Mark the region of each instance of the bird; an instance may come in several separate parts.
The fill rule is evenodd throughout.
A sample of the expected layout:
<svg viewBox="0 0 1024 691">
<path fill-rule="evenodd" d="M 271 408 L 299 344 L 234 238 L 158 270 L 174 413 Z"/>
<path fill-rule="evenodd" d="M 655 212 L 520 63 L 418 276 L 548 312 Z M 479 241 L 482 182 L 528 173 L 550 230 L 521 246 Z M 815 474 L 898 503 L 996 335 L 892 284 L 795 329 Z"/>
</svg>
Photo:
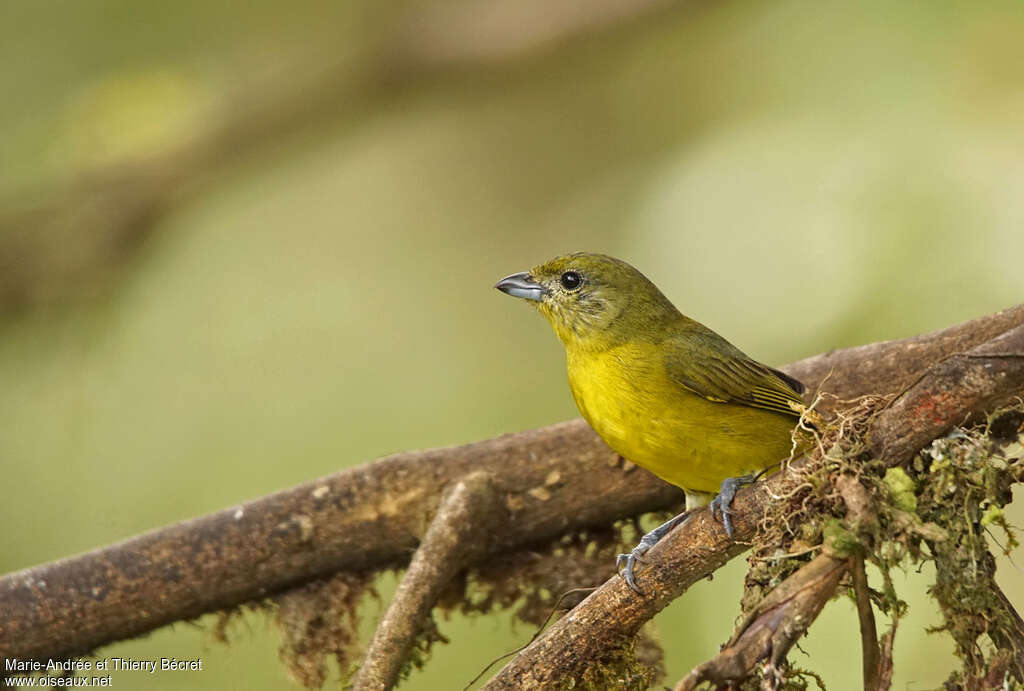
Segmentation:
<svg viewBox="0 0 1024 691">
<path fill-rule="evenodd" d="M 805 410 L 804 385 L 795 378 L 752 359 L 716 332 L 683 314 L 646 276 L 625 261 L 603 254 L 580 252 L 555 257 L 531 270 L 506 276 L 494 288 L 532 304 L 545 316 L 565 349 L 569 388 L 582 417 L 615 453 L 683 490 L 687 502 L 683 512 L 644 535 L 631 553 L 618 555 L 616 568 L 633 591 L 641 592 L 634 572 L 637 561 L 661 538 L 692 515 L 692 510 L 709 504 L 731 538 L 733 533 L 730 506 L 736 491 L 793 454 L 799 443 L 793 432 Z"/>
</svg>

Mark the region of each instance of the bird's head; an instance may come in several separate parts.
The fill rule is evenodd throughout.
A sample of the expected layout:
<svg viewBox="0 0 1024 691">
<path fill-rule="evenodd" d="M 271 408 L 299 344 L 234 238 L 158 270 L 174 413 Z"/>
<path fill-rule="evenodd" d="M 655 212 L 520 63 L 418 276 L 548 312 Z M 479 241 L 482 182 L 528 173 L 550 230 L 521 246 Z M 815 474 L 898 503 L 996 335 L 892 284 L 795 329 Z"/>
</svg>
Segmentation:
<svg viewBox="0 0 1024 691">
<path fill-rule="evenodd" d="M 510 295 L 528 300 L 544 314 L 560 339 L 568 347 L 591 349 L 604 349 L 635 338 L 654 337 L 669 321 L 681 316 L 664 295 L 643 274 L 627 263 L 606 255 L 580 252 L 554 258 L 527 272 L 510 275 L 497 283 L 496 288 Z"/>
</svg>

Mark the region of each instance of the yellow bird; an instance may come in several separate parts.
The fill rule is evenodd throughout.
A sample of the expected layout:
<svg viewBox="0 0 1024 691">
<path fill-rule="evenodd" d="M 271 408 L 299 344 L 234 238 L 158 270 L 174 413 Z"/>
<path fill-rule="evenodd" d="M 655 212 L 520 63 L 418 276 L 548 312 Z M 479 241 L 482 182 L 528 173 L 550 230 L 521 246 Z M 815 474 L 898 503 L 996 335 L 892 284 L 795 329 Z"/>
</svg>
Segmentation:
<svg viewBox="0 0 1024 691">
<path fill-rule="evenodd" d="M 645 535 L 629 555 L 620 555 L 617 563 L 630 587 L 639 592 L 633 573 L 635 562 L 695 508 L 710 503 L 720 514 L 727 533 L 732 536 L 729 506 L 738 488 L 789 456 L 794 446 L 793 431 L 804 408 L 802 383 L 752 359 L 709 328 L 681 314 L 650 280 L 627 263 L 602 254 L 578 253 L 554 258 L 526 273 L 513 274 L 496 283 L 496 289 L 531 302 L 546 317 L 566 349 L 569 386 L 581 414 L 608 445 L 619 454 L 686 492 L 686 511 Z"/>
</svg>

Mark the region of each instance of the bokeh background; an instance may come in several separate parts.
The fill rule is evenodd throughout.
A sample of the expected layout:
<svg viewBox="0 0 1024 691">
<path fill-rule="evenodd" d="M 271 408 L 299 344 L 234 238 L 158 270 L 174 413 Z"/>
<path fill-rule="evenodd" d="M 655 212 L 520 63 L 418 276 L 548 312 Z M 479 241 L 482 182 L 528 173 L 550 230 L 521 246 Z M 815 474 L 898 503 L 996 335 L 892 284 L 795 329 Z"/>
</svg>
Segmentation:
<svg viewBox="0 0 1024 691">
<path fill-rule="evenodd" d="M 684 310 L 767 363 L 781 364 L 828 349 L 936 329 L 1020 302 L 1024 293 L 1024 7 L 1018 0 L 912 3 L 823 1 L 477 0 L 141 3 L 127 0 L 11 1 L 0 4 L 0 451 L 3 479 L 1 572 L 28 567 L 214 510 L 395 451 L 471 441 L 574 417 L 560 346 L 537 314 L 490 289 L 496 279 L 565 251 L 585 249 L 620 255 L 644 270 Z M 206 672 L 115 677 L 115 687 L 155 689 L 296 689 L 276 657 L 277 634 L 261 616 L 234 624 L 228 646 L 213 641 L 208 621 L 180 625 L 102 651 L 102 655 L 203 657 Z M 695 588 L 656 619 L 672 681 L 715 652 L 734 624 L 743 568 L 742 559 Z M 490 658 L 524 641 L 533 631 L 499 617 L 441 620 L 450 641 L 404 689 L 459 689 Z M 950 643 L 923 630 L 938 622 L 924 572 L 907 574 L 901 590 L 912 609 L 897 638 L 895 689 L 932 689 L 954 668 Z M 840 689 L 860 686 L 853 605 L 842 599 L 829 607 L 795 657 Z M 1000 576 L 1012 599 L 1024 606 L 1023 571 L 1002 558 Z M 381 604 L 366 604 L 367 634 Z"/>
</svg>

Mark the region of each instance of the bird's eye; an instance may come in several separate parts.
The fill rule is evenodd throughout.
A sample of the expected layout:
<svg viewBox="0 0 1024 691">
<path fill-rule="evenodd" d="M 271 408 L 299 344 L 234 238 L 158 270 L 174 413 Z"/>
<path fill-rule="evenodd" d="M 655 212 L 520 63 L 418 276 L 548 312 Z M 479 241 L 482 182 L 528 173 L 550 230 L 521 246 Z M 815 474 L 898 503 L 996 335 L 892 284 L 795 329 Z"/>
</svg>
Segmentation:
<svg viewBox="0 0 1024 691">
<path fill-rule="evenodd" d="M 562 273 L 560 279 L 561 286 L 566 290 L 571 291 L 576 289 L 581 285 L 582 279 L 581 275 L 575 271 L 567 271 Z"/>
</svg>

